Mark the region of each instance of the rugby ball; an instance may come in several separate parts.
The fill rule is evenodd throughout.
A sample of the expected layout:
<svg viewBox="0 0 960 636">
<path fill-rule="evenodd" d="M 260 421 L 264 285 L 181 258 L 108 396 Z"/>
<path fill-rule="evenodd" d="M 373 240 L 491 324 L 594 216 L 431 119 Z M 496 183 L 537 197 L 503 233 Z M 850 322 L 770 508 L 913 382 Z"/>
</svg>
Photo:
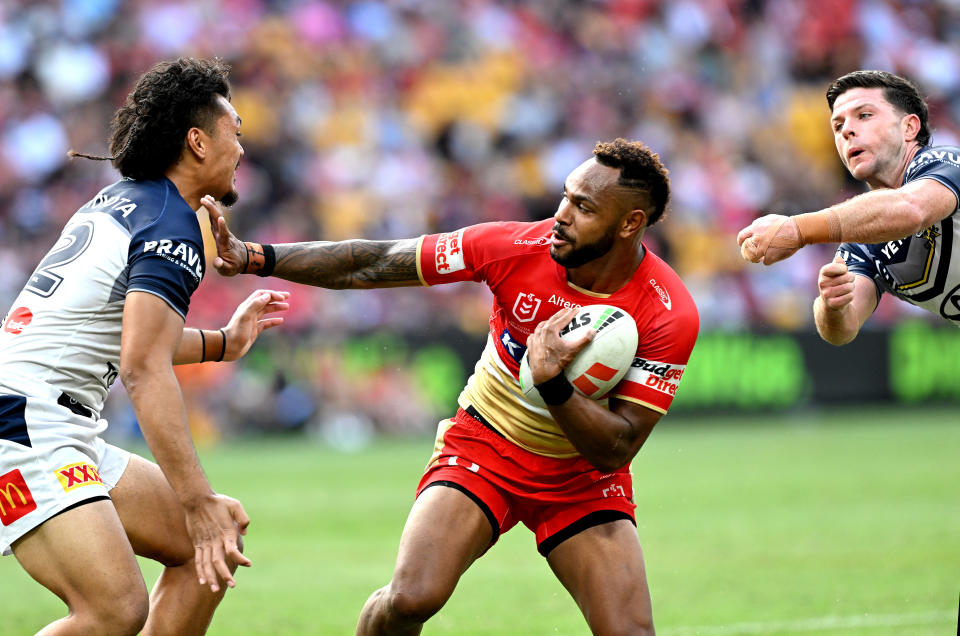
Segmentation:
<svg viewBox="0 0 960 636">
<path fill-rule="evenodd" d="M 577 391 L 594 400 L 602 398 L 621 380 L 634 360 L 638 343 L 638 333 L 634 319 L 624 310 L 614 306 L 597 304 L 581 307 L 571 321 L 559 334 L 563 340 L 578 340 L 588 329 L 595 332 L 594 339 L 582 349 L 563 372 Z M 520 384 L 522 393 L 530 403 L 542 407 L 546 406 L 534 384 L 526 352 L 520 362 Z"/>
</svg>

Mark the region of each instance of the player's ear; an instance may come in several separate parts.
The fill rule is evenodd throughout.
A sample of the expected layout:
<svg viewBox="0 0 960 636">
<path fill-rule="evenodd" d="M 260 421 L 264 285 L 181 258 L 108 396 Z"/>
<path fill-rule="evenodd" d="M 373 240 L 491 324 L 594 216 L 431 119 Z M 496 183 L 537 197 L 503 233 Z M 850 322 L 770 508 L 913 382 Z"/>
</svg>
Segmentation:
<svg viewBox="0 0 960 636">
<path fill-rule="evenodd" d="M 647 214 L 642 208 L 637 208 L 629 211 L 622 220 L 619 233 L 622 237 L 627 238 L 639 231 L 642 231 L 647 222 Z"/>
<path fill-rule="evenodd" d="M 915 140 L 920 131 L 921 125 L 919 117 L 915 114 L 911 113 L 904 117 L 901 123 L 901 127 L 905 142 Z"/>
<path fill-rule="evenodd" d="M 205 157 L 209 148 L 209 138 L 204 131 L 196 127 L 192 127 L 187 131 L 186 140 L 186 150 L 192 153 L 197 160 L 202 161 Z"/>
</svg>

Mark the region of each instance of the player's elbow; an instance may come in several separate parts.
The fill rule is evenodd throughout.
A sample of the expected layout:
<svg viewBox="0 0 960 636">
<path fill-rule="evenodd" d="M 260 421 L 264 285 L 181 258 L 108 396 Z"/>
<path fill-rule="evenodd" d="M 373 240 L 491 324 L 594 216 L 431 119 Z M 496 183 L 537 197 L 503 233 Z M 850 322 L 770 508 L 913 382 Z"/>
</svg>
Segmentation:
<svg viewBox="0 0 960 636">
<path fill-rule="evenodd" d="M 828 343 L 835 346 L 842 346 L 848 344 L 856 338 L 857 333 L 855 332 L 849 334 L 845 333 L 844 334 L 826 333 L 820 332 L 820 335 L 823 340 Z"/>
<path fill-rule="evenodd" d="M 908 234 L 914 234 L 938 222 L 942 217 L 934 212 L 936 211 L 929 210 L 926 202 L 920 194 L 912 191 L 903 192 L 900 208 L 900 216 L 902 220 L 904 229 L 908 230 Z"/>
<path fill-rule="evenodd" d="M 819 320 L 816 321 L 817 331 L 823 341 L 835 346 L 842 346 L 847 344 L 854 340 L 858 334 L 859 329 L 855 327 L 846 326 L 842 328 L 832 328 L 828 327 Z"/>
<path fill-rule="evenodd" d="M 632 455 L 615 450 L 614 451 L 595 455 L 586 458 L 591 465 L 598 471 L 602 473 L 612 473 L 626 466 L 632 460 Z"/>
<path fill-rule="evenodd" d="M 123 385 L 128 393 L 133 394 L 140 388 L 148 384 L 156 375 L 157 371 L 162 363 L 145 357 L 136 357 L 129 359 L 121 359 L 118 376 Z M 168 361 L 167 366 L 171 366 Z"/>
</svg>

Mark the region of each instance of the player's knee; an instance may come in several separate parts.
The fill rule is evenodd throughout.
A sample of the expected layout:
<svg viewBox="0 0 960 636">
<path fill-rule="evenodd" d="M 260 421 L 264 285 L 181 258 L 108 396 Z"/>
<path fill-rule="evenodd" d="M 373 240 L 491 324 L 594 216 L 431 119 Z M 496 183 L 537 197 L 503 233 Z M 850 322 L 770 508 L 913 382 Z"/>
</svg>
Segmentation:
<svg viewBox="0 0 960 636">
<path fill-rule="evenodd" d="M 655 630 L 651 619 L 648 615 L 647 617 L 621 617 L 624 619 L 596 631 L 596 633 L 605 636 L 655 636 Z"/>
<path fill-rule="evenodd" d="M 449 597 L 449 593 L 444 590 L 429 586 L 392 583 L 385 591 L 385 600 L 392 615 L 401 621 L 407 623 L 421 623 L 425 622 L 442 608 Z"/>
<path fill-rule="evenodd" d="M 104 634 L 131 635 L 140 633 L 146 623 L 149 611 L 149 599 L 145 589 L 118 591 L 103 602 L 83 605 L 71 608 L 74 621 L 82 626 L 81 632 L 92 634 Z"/>
</svg>

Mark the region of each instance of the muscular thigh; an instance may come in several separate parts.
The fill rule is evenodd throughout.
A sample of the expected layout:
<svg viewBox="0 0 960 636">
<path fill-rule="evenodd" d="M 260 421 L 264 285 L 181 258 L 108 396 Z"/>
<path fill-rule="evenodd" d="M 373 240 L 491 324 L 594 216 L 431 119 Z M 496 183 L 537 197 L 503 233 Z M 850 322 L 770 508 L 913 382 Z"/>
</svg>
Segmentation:
<svg viewBox="0 0 960 636">
<path fill-rule="evenodd" d="M 57 515 L 29 532 L 13 544 L 13 553 L 24 568 L 32 577 L 59 596 L 72 607 L 84 602 L 95 603 L 97 598 L 106 599 L 121 597 L 138 588 L 146 595 L 145 586 L 133 552 L 111 502 L 105 499 L 83 504 Z"/>
<path fill-rule="evenodd" d="M 651 625 L 651 603 L 641 548 L 635 527 L 629 520 L 618 520 L 589 528 L 567 539 L 554 548 L 547 556 L 550 566 L 581 608 L 594 633 L 627 633 L 612 628 L 618 624 Z"/>
<path fill-rule="evenodd" d="M 434 586 L 451 592 L 459 578 L 472 562 L 486 550 L 492 538 L 493 532 L 487 516 L 473 500 L 461 491 L 446 486 L 436 485 L 423 490 L 415 502 L 403 530 L 393 584 L 417 587 Z"/>
<path fill-rule="evenodd" d="M 171 566 L 180 565 L 194 556 L 194 548 L 187 532 L 183 509 L 172 488 L 157 465 L 139 456 L 132 455 L 126 469 L 116 485 L 110 492 L 116 510 L 135 553 Z"/>
</svg>

